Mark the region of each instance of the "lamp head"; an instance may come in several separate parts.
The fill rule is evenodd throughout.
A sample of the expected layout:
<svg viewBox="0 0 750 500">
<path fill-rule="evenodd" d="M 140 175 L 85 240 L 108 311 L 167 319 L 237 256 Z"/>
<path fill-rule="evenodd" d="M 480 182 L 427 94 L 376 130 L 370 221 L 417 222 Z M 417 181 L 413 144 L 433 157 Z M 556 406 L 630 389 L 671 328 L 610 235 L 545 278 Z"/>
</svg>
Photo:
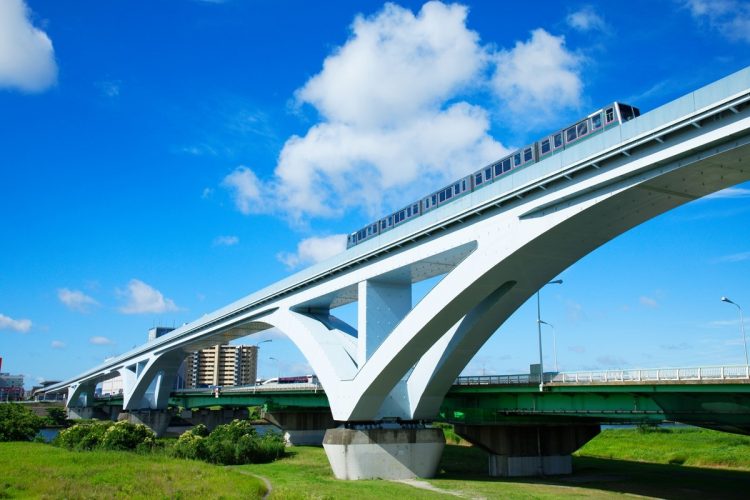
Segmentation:
<svg viewBox="0 0 750 500">
<path fill-rule="evenodd" d="M 547 284 L 562 284 L 563 282 L 562 278 L 548 282 Z"/>
<path fill-rule="evenodd" d="M 722 296 L 720 300 L 723 302 L 729 303 L 731 304 L 735 304 L 734 302 L 727 297 L 726 296 Z"/>
</svg>

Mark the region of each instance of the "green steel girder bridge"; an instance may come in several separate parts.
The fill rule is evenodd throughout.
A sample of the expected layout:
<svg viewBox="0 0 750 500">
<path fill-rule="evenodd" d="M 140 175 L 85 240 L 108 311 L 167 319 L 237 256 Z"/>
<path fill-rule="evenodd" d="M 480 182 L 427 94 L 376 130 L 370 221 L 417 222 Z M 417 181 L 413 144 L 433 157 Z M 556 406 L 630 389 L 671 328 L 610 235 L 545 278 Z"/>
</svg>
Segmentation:
<svg viewBox="0 0 750 500">
<path fill-rule="evenodd" d="M 541 392 L 539 376 L 529 374 L 493 376 L 459 377 L 446 396 L 440 410 L 440 419 L 456 424 L 473 425 L 558 425 L 581 423 L 603 424 L 676 422 L 741 434 L 750 434 L 750 370 L 748 366 L 727 366 L 721 367 L 679 368 L 566 373 L 546 373 Z M 270 384 L 254 386 L 179 390 L 172 393 L 169 405 L 191 409 L 218 407 L 231 408 L 258 406 L 269 412 L 300 412 L 329 410 L 328 399 L 320 384 Z M 119 405 L 122 398 L 115 397 L 97 399 L 97 405 Z"/>
</svg>

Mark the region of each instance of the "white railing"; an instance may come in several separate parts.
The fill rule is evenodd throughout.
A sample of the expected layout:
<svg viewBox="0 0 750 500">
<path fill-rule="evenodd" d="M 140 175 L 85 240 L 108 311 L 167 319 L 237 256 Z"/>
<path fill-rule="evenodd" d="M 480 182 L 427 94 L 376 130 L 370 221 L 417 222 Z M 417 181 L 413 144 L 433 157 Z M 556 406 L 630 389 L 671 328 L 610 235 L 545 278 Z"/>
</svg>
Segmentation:
<svg viewBox="0 0 750 500">
<path fill-rule="evenodd" d="M 544 383 L 582 384 L 601 383 L 655 382 L 714 381 L 750 380 L 750 366 L 740 365 L 738 366 L 723 366 L 680 368 L 636 369 L 592 371 L 564 373 L 544 373 Z M 539 375 L 520 374 L 515 375 L 469 376 L 460 377 L 456 380 L 455 385 L 506 385 L 539 383 Z"/>
<path fill-rule="evenodd" d="M 230 393 L 252 393 L 273 392 L 296 391 L 302 391 L 317 392 L 323 390 L 322 385 L 318 383 L 270 383 L 272 384 L 258 385 L 232 386 L 223 386 L 219 388 L 219 394 Z M 215 389 L 210 387 L 208 388 L 187 388 L 174 390 L 173 393 L 194 393 L 198 392 L 205 393 L 214 393 Z"/>
</svg>

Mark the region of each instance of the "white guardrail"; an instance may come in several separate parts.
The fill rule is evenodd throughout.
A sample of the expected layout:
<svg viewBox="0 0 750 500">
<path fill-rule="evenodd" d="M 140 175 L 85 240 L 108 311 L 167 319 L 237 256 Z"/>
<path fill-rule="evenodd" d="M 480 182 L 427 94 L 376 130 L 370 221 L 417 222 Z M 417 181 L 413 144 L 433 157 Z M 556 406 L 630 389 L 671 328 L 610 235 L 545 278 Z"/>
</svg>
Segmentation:
<svg viewBox="0 0 750 500">
<path fill-rule="evenodd" d="M 544 373 L 544 383 L 578 384 L 607 383 L 642 382 L 707 381 L 750 380 L 750 366 L 740 365 L 738 366 L 725 366 L 678 368 L 605 370 L 597 371 Z M 539 374 L 522 374 L 518 375 L 467 376 L 459 377 L 454 385 L 507 385 L 539 383 Z"/>
</svg>

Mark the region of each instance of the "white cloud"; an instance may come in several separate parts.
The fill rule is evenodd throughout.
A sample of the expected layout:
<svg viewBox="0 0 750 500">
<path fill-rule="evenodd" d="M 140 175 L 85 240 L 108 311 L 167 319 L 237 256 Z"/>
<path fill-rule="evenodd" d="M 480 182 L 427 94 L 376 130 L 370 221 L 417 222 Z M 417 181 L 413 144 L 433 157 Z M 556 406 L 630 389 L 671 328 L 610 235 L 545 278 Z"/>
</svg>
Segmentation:
<svg viewBox="0 0 750 500">
<path fill-rule="evenodd" d="M 612 368 L 614 369 L 619 368 L 623 368 L 629 364 L 625 359 L 619 356 L 613 355 L 601 355 L 596 358 L 596 362 L 603 368 Z"/>
<path fill-rule="evenodd" d="M 119 97 L 121 90 L 122 82 L 119 80 L 105 80 L 94 83 L 95 85 L 104 97 L 113 98 Z"/>
<path fill-rule="evenodd" d="M 81 291 L 75 290 L 70 290 L 66 288 L 58 289 L 58 299 L 65 305 L 72 310 L 75 310 L 81 312 L 87 312 L 90 306 L 95 306 L 99 304 L 95 299 L 85 294 Z"/>
<path fill-rule="evenodd" d="M 339 253 L 346 249 L 346 234 L 338 234 L 324 237 L 313 237 L 302 240 L 298 245 L 296 253 L 290 253 L 284 252 L 277 254 L 277 259 L 286 265 L 290 269 L 305 265 L 313 264 L 322 261 Z"/>
<path fill-rule="evenodd" d="M 32 321 L 28 319 L 19 319 L 17 320 L 7 316 L 0 314 L 0 330 L 4 329 L 8 329 L 23 333 L 27 333 L 31 329 L 32 325 Z"/>
<path fill-rule="evenodd" d="M 106 337 L 102 336 L 94 336 L 89 339 L 89 343 L 96 345 L 110 345 L 114 344 L 114 341 Z"/>
<path fill-rule="evenodd" d="M 580 105 L 583 86 L 580 73 L 583 58 L 567 49 L 564 36 L 553 36 L 542 28 L 531 31 L 531 38 L 525 42 L 518 41 L 514 48 L 497 54 L 497 68 L 492 80 L 492 86 L 507 108 L 514 115 L 523 114 L 529 126 L 545 121 L 551 116 L 563 109 L 576 108 Z"/>
<path fill-rule="evenodd" d="M 213 244 L 215 246 L 231 246 L 235 245 L 239 243 L 239 237 L 232 235 L 228 235 L 224 236 L 220 236 L 214 239 Z"/>
<path fill-rule="evenodd" d="M 696 20 L 707 23 L 711 28 L 717 31 L 730 40 L 739 41 L 750 43 L 750 3 L 745 1 L 729 0 L 685 0 L 683 4 L 691 13 Z"/>
<path fill-rule="evenodd" d="M 569 26 L 579 31 L 587 32 L 588 31 L 604 31 L 607 29 L 607 25 L 602 17 L 596 12 L 592 6 L 585 6 L 579 10 L 570 14 L 566 17 L 566 21 Z"/>
<path fill-rule="evenodd" d="M 179 310 L 175 303 L 170 299 L 164 297 L 162 293 L 149 285 L 137 279 L 132 279 L 129 283 L 126 290 L 118 290 L 118 294 L 126 300 L 126 304 L 118 309 L 125 314 L 160 313 Z"/>
<path fill-rule="evenodd" d="M 56 349 L 64 349 L 66 346 L 67 345 L 63 342 L 58 340 L 53 340 L 51 343 L 51 348 Z"/>
<path fill-rule="evenodd" d="M 644 306 L 650 308 L 657 308 L 659 304 L 657 300 L 651 297 L 645 296 L 641 296 L 639 299 L 639 303 Z"/>
<path fill-rule="evenodd" d="M 14 88 L 30 92 L 37 92 L 42 91 L 55 83 L 57 75 L 57 68 L 54 57 L 54 52 L 51 40 L 45 33 L 32 25 L 29 18 L 31 12 L 22 0 L 1 0 L 0 5 L 0 87 Z"/>
<path fill-rule="evenodd" d="M 242 165 L 224 179 L 223 185 L 231 191 L 237 208 L 244 213 L 279 213 L 296 222 L 315 216 L 337 216 L 352 208 L 364 207 L 371 215 L 382 213 L 384 206 L 393 208 L 500 156 L 506 149 L 488 135 L 489 119 L 486 110 L 460 100 L 461 92 L 477 85 L 489 60 L 477 34 L 466 27 L 467 8 L 429 1 L 417 14 L 393 4 L 386 4 L 382 11 L 371 17 L 358 16 L 353 22 L 350 39 L 325 59 L 322 70 L 296 92 L 297 105 L 313 105 L 322 119 L 303 135 L 289 138 L 282 149 L 273 180 L 262 180 L 249 168 Z"/>
<path fill-rule="evenodd" d="M 719 257 L 712 262 L 719 263 L 729 263 L 740 262 L 750 260 L 750 252 L 742 252 Z"/>
</svg>

